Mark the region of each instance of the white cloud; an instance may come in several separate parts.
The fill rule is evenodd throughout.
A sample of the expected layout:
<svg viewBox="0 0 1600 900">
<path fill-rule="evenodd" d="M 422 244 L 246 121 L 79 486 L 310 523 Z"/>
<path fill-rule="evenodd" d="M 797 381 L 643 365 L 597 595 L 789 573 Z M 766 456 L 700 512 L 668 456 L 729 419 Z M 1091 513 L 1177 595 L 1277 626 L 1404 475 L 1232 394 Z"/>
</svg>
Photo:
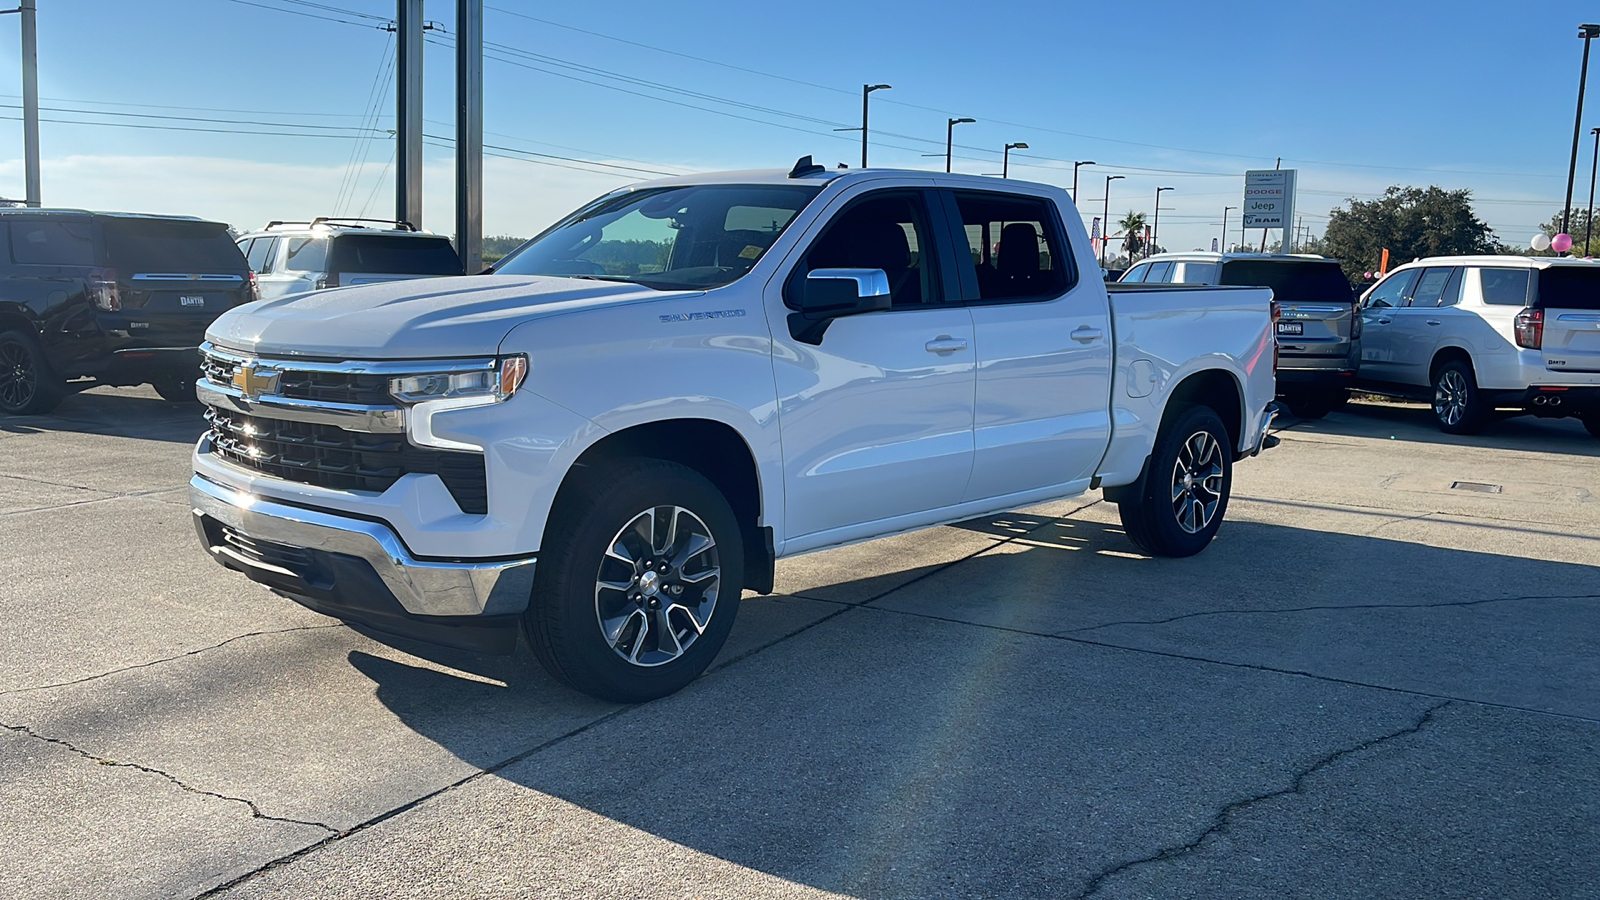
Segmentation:
<svg viewBox="0 0 1600 900">
<path fill-rule="evenodd" d="M 41 168 L 42 195 L 46 206 L 191 215 L 226 222 L 240 229 L 256 228 L 273 219 L 291 221 L 331 214 L 345 171 L 345 167 L 263 162 L 218 157 L 73 155 L 43 160 Z M 576 171 L 492 157 L 484 161 L 484 233 L 529 236 L 593 197 L 637 178 Z M 424 168 L 424 228 L 446 234 L 454 232 L 454 167 L 449 159 L 429 161 Z M 393 212 L 392 170 L 380 178 L 381 165 L 366 166 L 354 195 L 339 212 L 354 216 L 371 196 L 366 215 L 382 217 Z M 19 184 L 24 180 L 21 159 L 0 160 L 0 183 Z"/>
</svg>

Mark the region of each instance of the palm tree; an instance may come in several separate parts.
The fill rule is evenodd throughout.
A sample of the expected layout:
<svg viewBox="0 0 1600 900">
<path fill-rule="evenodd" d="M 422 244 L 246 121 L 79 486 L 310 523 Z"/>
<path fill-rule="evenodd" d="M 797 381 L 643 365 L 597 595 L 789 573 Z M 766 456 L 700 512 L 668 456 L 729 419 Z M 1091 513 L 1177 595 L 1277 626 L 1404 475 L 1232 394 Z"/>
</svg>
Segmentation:
<svg viewBox="0 0 1600 900">
<path fill-rule="evenodd" d="M 1119 227 L 1124 231 L 1123 249 L 1131 263 L 1144 246 L 1142 234 L 1146 223 L 1146 217 L 1144 213 L 1130 211 L 1119 223 Z"/>
</svg>

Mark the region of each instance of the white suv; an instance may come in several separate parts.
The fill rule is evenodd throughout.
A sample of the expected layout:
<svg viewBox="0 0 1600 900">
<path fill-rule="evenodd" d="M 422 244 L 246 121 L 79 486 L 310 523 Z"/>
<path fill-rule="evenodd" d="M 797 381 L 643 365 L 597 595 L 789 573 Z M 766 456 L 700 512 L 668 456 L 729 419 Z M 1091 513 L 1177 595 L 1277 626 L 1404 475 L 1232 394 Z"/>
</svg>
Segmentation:
<svg viewBox="0 0 1600 900">
<path fill-rule="evenodd" d="M 1590 433 L 1600 438 L 1600 263 L 1585 260 L 1510 256 L 1429 257 L 1399 267 L 1362 296 L 1364 331 L 1358 377 L 1362 387 L 1375 392 L 1430 400 L 1441 430 L 1455 434 L 1475 433 L 1498 408 L 1549 417 L 1579 416 Z"/>
<path fill-rule="evenodd" d="M 246 234 L 236 241 L 250 265 L 261 299 L 274 299 L 293 294 L 335 287 L 464 274 L 461 262 L 448 237 L 417 231 L 411 224 L 362 219 L 319 217 L 308 223 L 271 222 L 260 231 Z"/>
</svg>

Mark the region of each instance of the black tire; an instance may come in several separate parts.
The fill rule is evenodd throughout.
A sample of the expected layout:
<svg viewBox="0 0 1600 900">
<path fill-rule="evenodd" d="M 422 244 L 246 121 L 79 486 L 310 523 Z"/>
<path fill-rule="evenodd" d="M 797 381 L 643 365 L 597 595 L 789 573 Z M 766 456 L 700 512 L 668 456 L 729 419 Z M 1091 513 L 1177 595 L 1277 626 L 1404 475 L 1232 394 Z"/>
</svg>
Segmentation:
<svg viewBox="0 0 1600 900">
<path fill-rule="evenodd" d="M 36 337 L 26 331 L 9 330 L 0 333 L 0 412 L 15 415 L 36 415 L 50 412 L 59 404 L 64 392 Z"/>
<path fill-rule="evenodd" d="M 162 399 L 170 403 L 187 404 L 195 404 L 199 402 L 195 389 L 195 379 L 192 375 L 188 377 L 170 377 L 158 379 L 151 382 L 152 387 Z"/>
<path fill-rule="evenodd" d="M 1216 412 L 1205 406 L 1193 406 L 1178 412 L 1159 434 L 1143 475 L 1117 507 L 1124 529 L 1135 545 L 1153 556 L 1186 557 L 1202 551 L 1215 536 L 1224 517 L 1231 492 L 1233 449 L 1226 427 Z"/>
<path fill-rule="evenodd" d="M 564 487 L 547 524 L 529 609 L 524 617 L 525 633 L 539 660 L 555 678 L 578 690 L 612 702 L 643 702 L 671 694 L 698 678 L 718 654 L 734 622 L 743 583 L 744 547 L 740 526 L 727 500 L 705 477 L 683 465 L 655 460 L 633 460 L 580 471 L 574 484 Z M 675 547 L 653 537 L 648 553 L 644 548 L 644 528 L 660 529 L 664 507 L 677 524 Z M 700 528 L 707 530 L 712 546 L 685 556 Z M 614 626 L 614 638 L 602 629 Z"/>
<path fill-rule="evenodd" d="M 1341 408 L 1348 401 L 1348 393 L 1343 389 L 1304 389 L 1285 393 L 1282 397 L 1292 416 L 1307 419 L 1320 419 L 1336 409 Z"/>
<path fill-rule="evenodd" d="M 1442 432 L 1459 435 L 1474 434 L 1481 430 L 1489 418 L 1490 410 L 1482 401 L 1471 365 L 1463 360 L 1453 360 L 1443 364 L 1433 375 L 1434 396 L 1432 408 L 1436 421 Z"/>
</svg>

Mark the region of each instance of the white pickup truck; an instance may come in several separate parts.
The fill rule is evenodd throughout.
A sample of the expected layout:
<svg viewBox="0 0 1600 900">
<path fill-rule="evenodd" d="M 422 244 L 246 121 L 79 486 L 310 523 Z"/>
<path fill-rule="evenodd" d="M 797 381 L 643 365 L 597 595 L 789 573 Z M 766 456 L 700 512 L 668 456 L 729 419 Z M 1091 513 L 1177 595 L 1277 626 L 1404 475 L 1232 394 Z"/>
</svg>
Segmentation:
<svg viewBox="0 0 1600 900">
<path fill-rule="evenodd" d="M 1136 545 L 1152 554 L 1186 556 L 1206 547 L 1227 510 L 1234 462 L 1270 446 L 1275 344 L 1267 289 L 1139 287 L 1108 294 L 1080 219 L 1063 190 L 1024 182 L 896 170 L 829 171 L 804 159 L 792 170 L 694 175 L 618 189 L 564 218 L 483 275 L 345 288 L 249 304 L 223 314 L 209 330 L 198 393 L 211 426 L 194 451 L 193 516 L 202 542 L 218 561 L 312 609 L 377 630 L 480 651 L 511 652 L 520 626 L 541 661 L 559 680 L 607 700 L 640 701 L 681 689 L 709 666 L 730 630 L 743 589 L 771 592 L 776 559 L 1103 489 Z"/>
</svg>

